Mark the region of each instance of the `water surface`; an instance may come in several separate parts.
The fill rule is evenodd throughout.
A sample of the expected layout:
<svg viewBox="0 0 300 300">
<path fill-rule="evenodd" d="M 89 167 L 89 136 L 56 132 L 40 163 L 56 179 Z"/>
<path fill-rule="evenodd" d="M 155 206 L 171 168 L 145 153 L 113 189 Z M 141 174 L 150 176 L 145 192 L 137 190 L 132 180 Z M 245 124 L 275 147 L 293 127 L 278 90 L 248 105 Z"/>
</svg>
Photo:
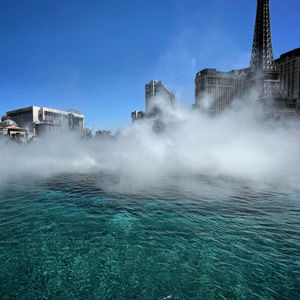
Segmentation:
<svg viewBox="0 0 300 300">
<path fill-rule="evenodd" d="M 203 177 L 179 179 L 137 189 L 133 185 L 121 186 L 117 179 L 99 174 L 86 175 L 64 175 L 46 179 L 32 179 L 11 181 L 0 186 L 0 299 L 191 299 L 300 299 L 300 294 L 300 191 L 276 186 L 256 186 L 224 179 L 214 180 Z"/>
</svg>

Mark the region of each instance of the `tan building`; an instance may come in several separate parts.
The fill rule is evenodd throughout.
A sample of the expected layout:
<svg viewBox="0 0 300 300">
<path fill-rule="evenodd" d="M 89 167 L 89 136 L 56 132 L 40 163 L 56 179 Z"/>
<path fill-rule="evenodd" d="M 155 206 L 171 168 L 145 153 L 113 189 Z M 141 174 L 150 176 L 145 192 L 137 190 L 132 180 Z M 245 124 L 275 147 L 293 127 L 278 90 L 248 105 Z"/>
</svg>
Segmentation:
<svg viewBox="0 0 300 300">
<path fill-rule="evenodd" d="M 36 135 L 49 134 L 54 133 L 68 129 L 82 130 L 84 127 L 84 116 L 77 112 L 68 112 L 49 108 L 43 107 L 33 106 L 6 112 L 6 117 L 16 122 L 20 126 L 27 129 L 31 132 Z"/>
<path fill-rule="evenodd" d="M 300 99 L 300 48 L 288 52 L 281 55 L 279 59 L 275 60 L 276 65 L 280 75 L 280 80 L 284 88 L 287 93 L 289 98 L 294 99 Z"/>
<path fill-rule="evenodd" d="M 195 108 L 202 108 L 210 112 L 215 113 L 221 112 L 228 108 L 234 99 L 242 95 L 244 90 L 244 82 L 248 69 L 234 70 L 227 72 L 221 72 L 214 69 L 205 69 L 197 73 L 195 81 Z"/>
</svg>

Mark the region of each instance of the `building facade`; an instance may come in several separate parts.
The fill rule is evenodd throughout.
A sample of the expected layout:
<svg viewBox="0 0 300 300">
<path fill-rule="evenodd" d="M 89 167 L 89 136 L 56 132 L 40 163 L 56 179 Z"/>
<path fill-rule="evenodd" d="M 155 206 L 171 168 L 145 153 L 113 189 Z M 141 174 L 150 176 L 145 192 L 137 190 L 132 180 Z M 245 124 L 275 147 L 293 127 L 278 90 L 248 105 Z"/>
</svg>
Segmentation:
<svg viewBox="0 0 300 300">
<path fill-rule="evenodd" d="M 156 105 L 155 107 L 155 102 L 159 100 L 162 101 L 166 102 L 167 105 L 174 105 L 175 103 L 175 97 L 173 93 L 164 85 L 162 81 L 152 80 L 147 84 L 145 86 L 145 96 L 146 114 L 151 115 L 151 114 L 155 114 L 159 109 Z"/>
<path fill-rule="evenodd" d="M 280 80 L 289 98 L 300 100 L 300 48 L 288 52 L 281 55 L 279 59 L 275 60 L 276 65 L 279 72 Z"/>
<path fill-rule="evenodd" d="M 197 73 L 195 80 L 195 108 L 201 108 L 210 112 L 215 113 L 221 112 L 229 107 L 233 100 L 238 97 L 242 96 L 244 89 L 244 81 L 247 73 L 247 69 L 235 70 L 228 72 L 221 72 L 214 69 L 205 69 Z"/>
<path fill-rule="evenodd" d="M 146 114 L 142 111 L 136 110 L 135 111 L 131 113 L 132 123 L 136 122 L 138 120 L 144 119 L 145 115 Z"/>
<path fill-rule="evenodd" d="M 300 102 L 300 49 L 296 49 L 282 55 L 278 60 L 274 60 L 271 34 L 270 5 L 269 0 L 257 0 L 257 6 L 251 58 L 249 68 L 240 70 L 235 70 L 228 72 L 220 72 L 215 69 L 205 69 L 198 73 L 195 80 L 195 107 L 203 108 L 211 112 L 221 112 L 229 106 L 233 99 L 245 95 L 254 88 L 258 93 L 259 99 L 266 109 L 267 114 L 279 117 L 282 115 L 293 115 L 299 112 Z"/>
<path fill-rule="evenodd" d="M 23 108 L 7 112 L 6 117 L 16 122 L 20 126 L 27 129 L 35 135 L 51 134 L 63 131 L 67 129 L 82 130 L 84 127 L 84 117 L 81 113 L 69 112 L 44 107 L 32 106 L 29 107 Z"/>
<path fill-rule="evenodd" d="M 29 133 L 27 129 L 19 127 L 14 121 L 6 117 L 1 119 L 0 126 L 0 137 L 4 136 L 17 142 L 23 144 L 25 144 L 32 140 L 32 135 Z"/>
</svg>

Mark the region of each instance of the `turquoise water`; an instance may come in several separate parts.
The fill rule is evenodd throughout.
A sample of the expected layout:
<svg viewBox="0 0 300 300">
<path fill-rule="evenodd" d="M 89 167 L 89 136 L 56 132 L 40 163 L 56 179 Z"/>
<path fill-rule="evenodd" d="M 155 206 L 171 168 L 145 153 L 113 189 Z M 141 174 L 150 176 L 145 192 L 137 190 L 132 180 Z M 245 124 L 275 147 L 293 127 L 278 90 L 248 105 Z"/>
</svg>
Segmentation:
<svg viewBox="0 0 300 300">
<path fill-rule="evenodd" d="M 114 179 L 99 175 L 67 175 L 49 179 L 18 181 L 2 184 L 0 188 L 0 268 L 0 299 L 7 299 L 208 299 L 300 299 L 300 192 L 273 186 L 256 187 L 238 182 L 232 182 L 224 180 L 215 181 L 202 178 L 175 180 L 171 183 L 126 192 L 114 188 Z"/>
</svg>

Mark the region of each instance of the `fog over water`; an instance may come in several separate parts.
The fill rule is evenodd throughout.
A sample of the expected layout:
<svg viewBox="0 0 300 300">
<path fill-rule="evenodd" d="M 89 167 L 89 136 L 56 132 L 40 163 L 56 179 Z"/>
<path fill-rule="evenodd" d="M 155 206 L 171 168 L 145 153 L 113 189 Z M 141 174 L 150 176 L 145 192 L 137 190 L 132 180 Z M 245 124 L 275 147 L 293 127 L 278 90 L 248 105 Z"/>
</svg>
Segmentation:
<svg viewBox="0 0 300 300">
<path fill-rule="evenodd" d="M 179 106 L 172 108 L 162 102 L 163 112 L 159 119 L 145 119 L 122 129 L 112 137 L 84 139 L 72 134 L 57 137 L 41 138 L 28 145 L 21 145 L 9 140 L 1 139 L 0 150 L 0 268 L 0 299 L 196 299 L 299 299 L 300 291 L 299 271 L 300 233 L 299 211 L 300 177 L 299 169 L 300 157 L 299 121 L 266 118 L 266 114 L 252 96 L 235 102 L 231 110 L 214 117 Z"/>
<path fill-rule="evenodd" d="M 256 102 L 256 97 L 254 95 L 234 102 L 231 109 L 219 115 L 213 117 L 201 112 L 178 106 L 174 108 L 168 107 L 164 102 L 160 123 L 153 119 L 148 119 L 137 122 L 132 126 L 122 128 L 113 138 L 103 138 L 86 140 L 72 134 L 56 137 L 42 138 L 29 145 L 20 145 L 5 139 L 0 139 L 0 182 L 6 182 L 18 177 L 25 178 L 51 176 L 68 173 L 102 173 L 115 176 L 117 187 L 143 188 L 171 180 L 175 177 L 185 180 L 190 177 L 203 176 L 213 179 L 222 178 L 251 182 L 257 184 L 277 184 L 298 188 L 300 184 L 300 122 L 296 120 L 276 120 L 265 117 L 265 110 Z"/>
</svg>

